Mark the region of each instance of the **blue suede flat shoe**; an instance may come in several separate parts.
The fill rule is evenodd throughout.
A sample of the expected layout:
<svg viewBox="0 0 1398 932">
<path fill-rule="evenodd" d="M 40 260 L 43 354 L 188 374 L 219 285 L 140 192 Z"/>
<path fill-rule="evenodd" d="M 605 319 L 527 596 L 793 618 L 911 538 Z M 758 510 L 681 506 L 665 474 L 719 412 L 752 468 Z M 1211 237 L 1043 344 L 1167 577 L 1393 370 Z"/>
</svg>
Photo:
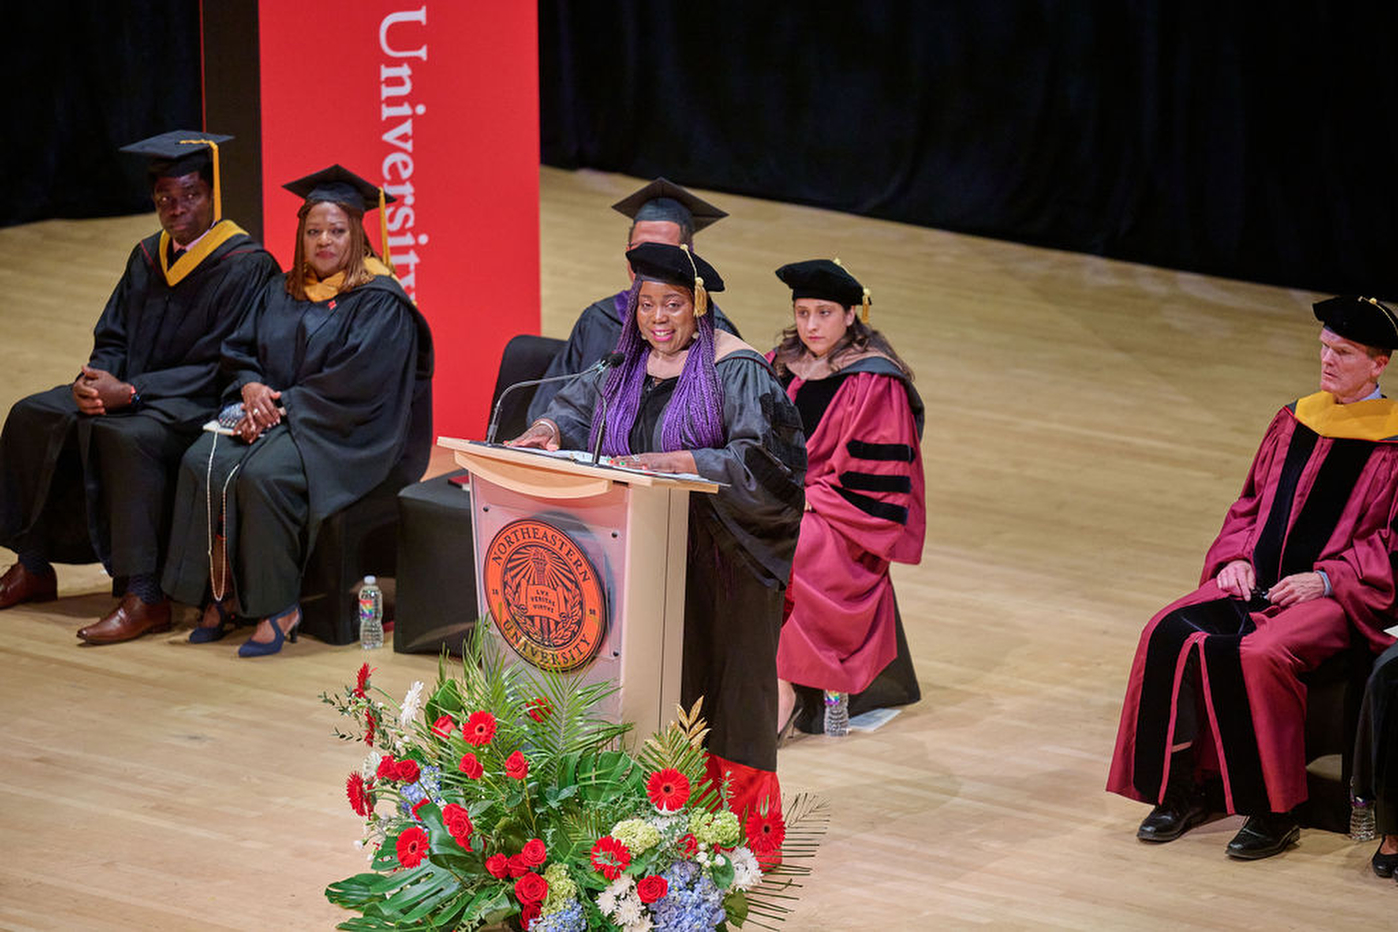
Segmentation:
<svg viewBox="0 0 1398 932">
<path fill-rule="evenodd" d="M 227 610 L 222 602 L 212 601 L 208 604 L 215 609 L 219 618 L 219 623 L 214 626 L 199 625 L 192 630 L 188 638 L 189 642 L 197 644 L 210 643 L 220 640 L 228 634 L 236 624 L 235 617 Z"/>
</svg>

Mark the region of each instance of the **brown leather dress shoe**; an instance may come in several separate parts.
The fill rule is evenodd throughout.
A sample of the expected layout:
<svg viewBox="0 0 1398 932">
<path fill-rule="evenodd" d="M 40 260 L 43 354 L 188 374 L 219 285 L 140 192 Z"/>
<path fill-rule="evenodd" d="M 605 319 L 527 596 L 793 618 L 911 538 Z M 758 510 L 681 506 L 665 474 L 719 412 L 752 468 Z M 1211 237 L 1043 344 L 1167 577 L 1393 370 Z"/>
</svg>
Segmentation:
<svg viewBox="0 0 1398 932">
<path fill-rule="evenodd" d="M 0 578 L 0 609 L 8 608 L 14 605 L 26 602 L 42 602 L 51 601 L 56 598 L 56 572 L 50 567 L 45 573 L 37 574 L 31 572 L 17 561 Z"/>
<path fill-rule="evenodd" d="M 146 604 L 133 593 L 127 593 L 115 610 L 96 623 L 80 629 L 76 635 L 91 644 L 111 644 L 133 639 L 147 633 L 158 633 L 171 629 L 171 613 L 169 599 L 153 604 Z"/>
</svg>

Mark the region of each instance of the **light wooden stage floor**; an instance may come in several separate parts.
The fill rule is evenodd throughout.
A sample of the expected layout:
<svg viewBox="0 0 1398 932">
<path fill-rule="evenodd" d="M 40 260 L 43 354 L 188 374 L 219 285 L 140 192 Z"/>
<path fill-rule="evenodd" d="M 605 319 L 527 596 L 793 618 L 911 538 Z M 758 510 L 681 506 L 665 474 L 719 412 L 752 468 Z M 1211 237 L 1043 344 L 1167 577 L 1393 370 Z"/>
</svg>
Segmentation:
<svg viewBox="0 0 1398 932">
<path fill-rule="evenodd" d="M 1167 846 L 1148 847 L 1133 838 L 1145 808 L 1102 791 L 1128 665 L 1142 623 L 1160 606 L 1193 586 L 1203 553 L 1239 487 L 1260 433 L 1279 405 L 1315 389 L 1317 360 L 1311 294 L 1163 270 L 714 193 L 731 217 L 700 236 L 698 247 L 729 282 L 719 301 L 753 344 L 766 349 L 789 314 L 789 294 L 770 271 L 786 261 L 838 254 L 874 292 L 874 319 L 914 367 L 929 413 L 925 440 L 929 525 L 923 563 L 894 570 L 924 699 L 875 733 L 798 740 L 779 755 L 783 789 L 827 796 L 834 820 L 789 929 L 1321 929 L 1394 927 L 1398 892 L 1369 873 L 1370 844 L 1312 830 L 1286 855 L 1258 863 L 1229 862 L 1222 850 L 1241 820 L 1218 820 Z M 363 867 L 343 782 L 361 754 L 331 737 L 338 720 L 316 697 L 349 681 L 364 652 L 304 640 L 268 661 L 237 660 L 238 636 L 210 647 L 185 644 L 185 630 L 106 648 L 79 647 L 72 632 L 109 608 L 100 571 L 61 568 L 61 600 L 0 614 L 0 929 L 326 929 L 345 916 L 321 897 L 323 886 Z M 152 216 L 92 221 L 53 221 L 0 231 L 0 404 L 71 378 L 89 350 L 90 330 L 133 242 L 156 227 Z M 543 332 L 562 336 L 581 307 L 620 285 L 625 222 L 607 207 L 638 184 L 622 176 L 542 170 Z M 435 659 L 376 652 L 377 682 L 397 692 L 435 673 Z"/>
</svg>

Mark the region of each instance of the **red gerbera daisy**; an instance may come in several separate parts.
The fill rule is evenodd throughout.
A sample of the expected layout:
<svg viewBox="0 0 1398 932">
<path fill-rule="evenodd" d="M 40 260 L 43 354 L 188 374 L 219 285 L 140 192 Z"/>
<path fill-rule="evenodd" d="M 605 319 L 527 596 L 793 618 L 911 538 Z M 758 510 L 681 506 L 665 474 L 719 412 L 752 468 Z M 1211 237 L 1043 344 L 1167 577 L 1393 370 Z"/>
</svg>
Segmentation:
<svg viewBox="0 0 1398 932">
<path fill-rule="evenodd" d="M 421 828 L 414 826 L 404 831 L 397 839 L 396 848 L 398 859 L 403 866 L 409 868 L 415 867 L 422 862 L 429 852 L 430 848 L 430 841 L 428 835 Z"/>
<path fill-rule="evenodd" d="M 371 712 L 366 712 L 365 718 L 366 728 L 365 741 L 366 745 L 372 747 L 374 743 L 374 738 L 376 727 L 376 720 Z"/>
<path fill-rule="evenodd" d="M 624 843 L 611 836 L 601 836 L 590 851 L 590 860 L 593 868 L 609 880 L 616 880 L 631 863 L 630 851 Z"/>
<path fill-rule="evenodd" d="M 690 795 L 690 784 L 684 774 L 673 768 L 665 768 L 650 775 L 647 784 L 647 793 L 654 806 L 663 811 L 677 811 L 684 806 Z"/>
<path fill-rule="evenodd" d="M 478 746 L 489 744 L 493 739 L 496 729 L 496 719 L 490 712 L 478 711 L 470 715 L 462 730 L 462 737 L 467 743 Z"/>
<path fill-rule="evenodd" d="M 370 677 L 373 672 L 367 662 L 362 665 L 357 674 L 356 685 L 351 694 L 359 698 L 365 698 Z"/>
<path fill-rule="evenodd" d="M 785 832 L 785 824 L 779 813 L 763 814 L 755 811 L 749 817 L 746 827 L 748 845 L 755 855 L 761 856 L 771 854 L 779 850 L 784 840 Z"/>
<path fill-rule="evenodd" d="M 349 776 L 346 786 L 346 792 L 351 806 L 355 813 L 363 817 L 367 817 L 373 809 L 374 801 L 370 791 L 371 785 L 366 782 L 360 773 L 354 772 Z"/>
</svg>

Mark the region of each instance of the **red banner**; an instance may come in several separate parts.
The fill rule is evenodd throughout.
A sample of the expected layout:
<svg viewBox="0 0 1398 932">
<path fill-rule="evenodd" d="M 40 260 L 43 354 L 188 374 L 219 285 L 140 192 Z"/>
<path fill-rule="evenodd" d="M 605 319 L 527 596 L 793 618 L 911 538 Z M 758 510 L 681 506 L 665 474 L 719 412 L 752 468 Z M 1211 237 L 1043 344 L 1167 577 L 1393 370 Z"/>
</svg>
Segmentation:
<svg viewBox="0 0 1398 932">
<path fill-rule="evenodd" d="M 533 2 L 339 0 L 334 3 L 261 0 L 259 10 L 264 242 L 286 268 L 292 260 L 298 199 L 279 185 L 336 162 L 382 186 L 399 200 L 387 208 L 390 252 L 402 283 L 433 327 L 437 363 L 434 381 L 435 432 L 439 435 L 482 437 L 504 342 L 517 333 L 539 331 L 537 10 Z M 379 246 L 378 213 L 365 215 L 370 242 Z"/>
</svg>

